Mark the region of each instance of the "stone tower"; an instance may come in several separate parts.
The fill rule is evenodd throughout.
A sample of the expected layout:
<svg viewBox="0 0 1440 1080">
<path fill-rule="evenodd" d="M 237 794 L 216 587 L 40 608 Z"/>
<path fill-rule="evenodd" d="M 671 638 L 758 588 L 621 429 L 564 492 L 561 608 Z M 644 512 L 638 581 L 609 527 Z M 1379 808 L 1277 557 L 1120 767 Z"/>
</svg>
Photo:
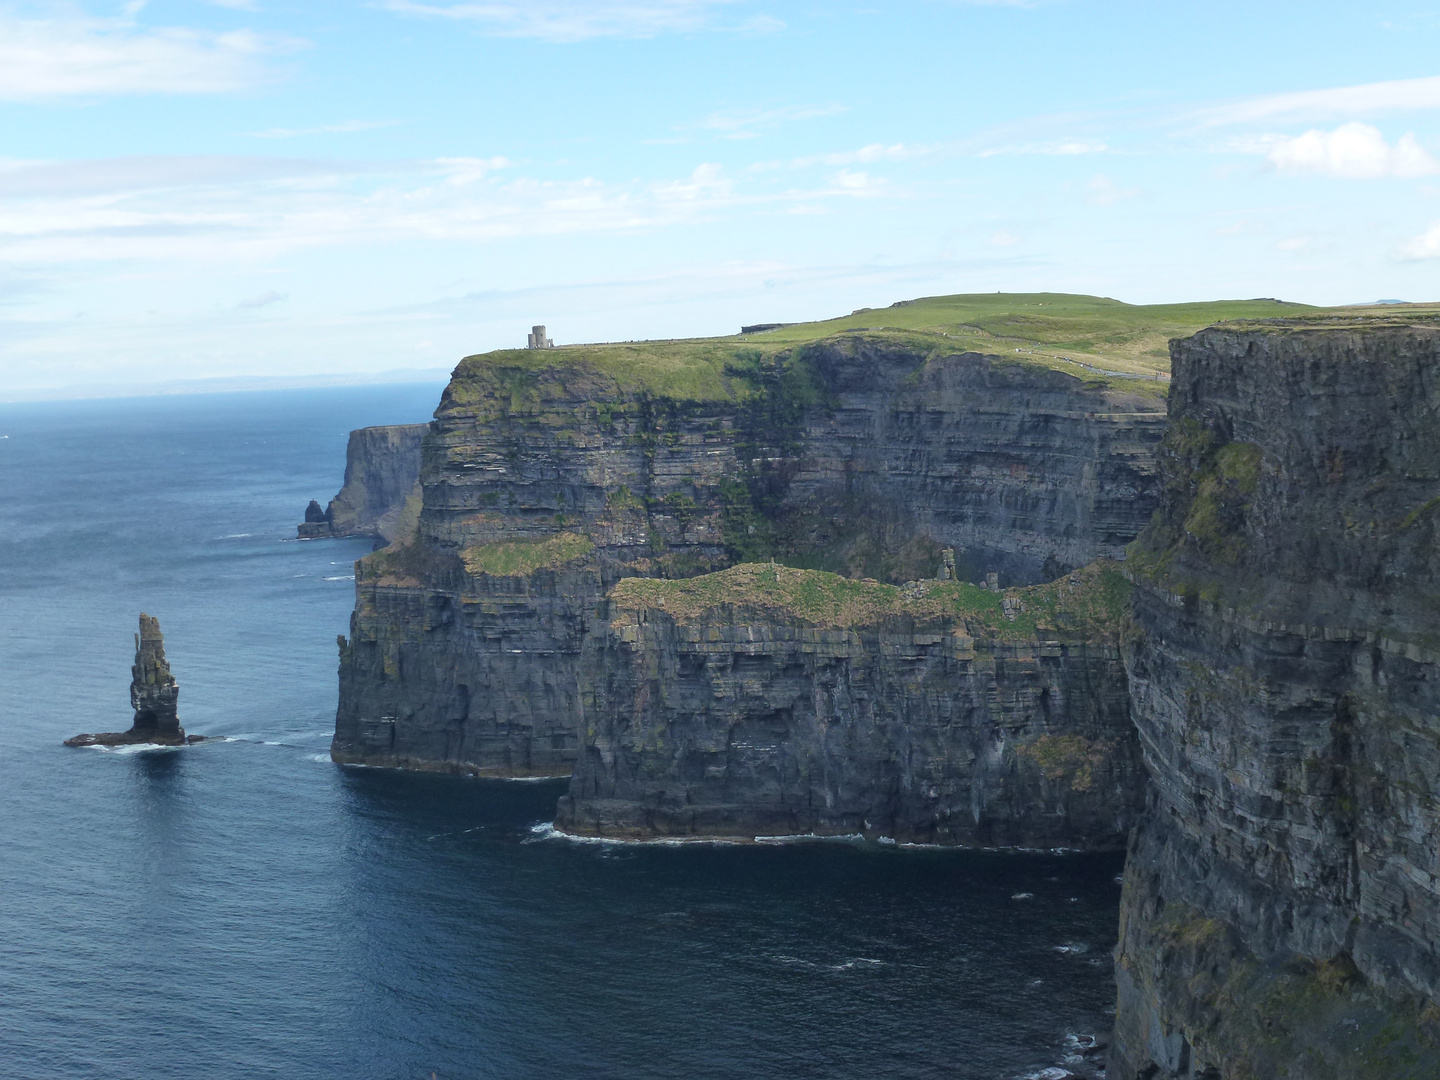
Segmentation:
<svg viewBox="0 0 1440 1080">
<path fill-rule="evenodd" d="M 532 327 L 532 331 L 527 337 L 527 349 L 549 349 L 554 347 L 553 341 L 546 335 L 546 325 L 540 324 Z"/>
</svg>

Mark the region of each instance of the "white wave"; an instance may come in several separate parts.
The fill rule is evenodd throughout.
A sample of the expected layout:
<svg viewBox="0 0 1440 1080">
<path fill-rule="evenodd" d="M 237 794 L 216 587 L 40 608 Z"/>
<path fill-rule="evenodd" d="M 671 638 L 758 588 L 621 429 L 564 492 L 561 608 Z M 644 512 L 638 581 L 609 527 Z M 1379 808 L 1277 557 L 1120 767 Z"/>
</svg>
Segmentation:
<svg viewBox="0 0 1440 1080">
<path fill-rule="evenodd" d="M 120 755 L 127 755 L 145 752 L 160 751 L 172 751 L 181 749 L 184 747 L 150 743 L 136 743 L 115 746 L 97 745 L 92 745 L 84 748 Z"/>
<path fill-rule="evenodd" d="M 474 778 L 497 780 L 508 783 L 547 783 L 562 780 L 570 780 L 570 773 L 561 775 L 528 776 L 520 777 L 476 777 Z"/>
<path fill-rule="evenodd" d="M 805 834 L 792 834 L 761 836 L 754 837 L 754 842 L 762 844 L 783 844 L 820 841 L 858 843 L 864 843 L 866 839 L 862 833 L 822 835 L 813 833 Z"/>
<path fill-rule="evenodd" d="M 1033 898 L 1034 894 L 1029 892 L 1021 892 L 1013 894 L 1012 893 L 1011 900 L 1024 900 Z"/>
<path fill-rule="evenodd" d="M 327 576 L 322 580 L 329 581 L 355 581 L 355 574 L 349 574 L 351 575 L 331 576 Z"/>
<path fill-rule="evenodd" d="M 250 533 L 241 533 L 237 534 L 227 534 L 221 537 L 221 539 L 232 539 L 249 538 L 254 535 Z"/>
<path fill-rule="evenodd" d="M 1057 1067 L 1048 1067 L 1044 1069 L 1026 1074 L 1018 1080 L 1070 1080 L 1074 1075 L 1068 1069 Z"/>
<path fill-rule="evenodd" d="M 1090 946 L 1085 943 L 1069 943 L 1060 945 L 1054 947 L 1054 951 L 1068 955 L 1082 955 L 1090 951 Z"/>
<path fill-rule="evenodd" d="M 310 761 L 330 764 L 332 760 L 329 753 L 317 754 L 306 755 L 305 759 Z"/>
<path fill-rule="evenodd" d="M 749 842 L 742 838 L 712 837 L 662 837 L 633 839 L 627 838 L 583 836 L 569 833 L 555 827 L 552 822 L 540 822 L 530 827 L 531 836 L 523 843 L 552 840 L 559 840 L 581 844 L 598 844 L 612 846 L 683 846 L 694 845 L 727 846 L 742 845 Z"/>
</svg>

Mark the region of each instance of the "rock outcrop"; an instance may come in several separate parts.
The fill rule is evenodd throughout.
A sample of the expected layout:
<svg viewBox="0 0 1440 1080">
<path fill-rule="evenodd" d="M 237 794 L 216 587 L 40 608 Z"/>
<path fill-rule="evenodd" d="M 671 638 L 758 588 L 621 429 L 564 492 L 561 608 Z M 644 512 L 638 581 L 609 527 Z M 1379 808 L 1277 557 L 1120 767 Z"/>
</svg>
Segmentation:
<svg viewBox="0 0 1440 1080">
<path fill-rule="evenodd" d="M 1162 503 L 1155 520 L 1133 547 L 1128 567 L 1135 580 L 1135 629 L 1125 648 L 1135 718 L 1154 790 L 1127 860 L 1118 961 L 1119 1007 L 1111 1075 L 1120 1078 L 1414 1079 L 1440 1077 L 1440 676 L 1440 326 L 1379 325 L 1308 329 L 1304 323 L 1207 330 L 1172 347 L 1171 427 L 1161 453 Z"/>
<path fill-rule="evenodd" d="M 956 577 L 1006 586 L 1049 580 L 1100 557 L 1119 556 L 1155 506 L 1154 452 L 1164 425 L 1160 401 L 1146 390 L 1083 379 L 1034 363 L 937 350 L 935 337 L 847 334 L 770 357 L 735 345 L 642 363 L 625 347 L 515 351 L 469 358 L 457 368 L 422 446 L 420 523 L 412 539 L 361 561 L 351 635 L 341 643 L 340 699 L 333 753 L 336 760 L 503 775 L 568 775 L 575 763 L 587 641 L 606 593 L 625 577 L 686 578 L 758 559 L 898 583 L 936 574 L 945 547 L 954 548 Z"/>
<path fill-rule="evenodd" d="M 953 581 L 912 582 L 903 588 L 766 564 L 750 564 L 687 581 L 626 580 L 609 593 L 609 621 L 598 620 L 583 656 L 581 749 L 569 793 L 561 801 L 555 824 L 570 833 L 626 838 L 857 834 L 907 843 L 1121 849 L 1142 804 L 1143 776 L 1119 652 L 1118 632 L 1130 587 L 1113 568 L 1092 566 L 1052 584 L 997 593 Z"/>
<path fill-rule="evenodd" d="M 132 726 L 127 732 L 83 734 L 64 741 L 69 746 L 150 744 L 181 745 L 202 741 L 204 736 L 187 735 L 177 719 L 178 685 L 172 675 L 164 650 L 164 640 L 157 619 L 142 612 L 139 617 L 139 632 L 135 636 L 136 653 L 132 671 L 130 698 L 134 714 Z"/>
<path fill-rule="evenodd" d="M 420 506 L 419 475 L 421 442 L 429 424 L 378 426 L 353 430 L 348 439 L 343 487 L 323 510 L 315 499 L 311 501 L 296 535 L 309 539 L 345 536 L 370 536 L 386 543 L 413 533 Z"/>
</svg>

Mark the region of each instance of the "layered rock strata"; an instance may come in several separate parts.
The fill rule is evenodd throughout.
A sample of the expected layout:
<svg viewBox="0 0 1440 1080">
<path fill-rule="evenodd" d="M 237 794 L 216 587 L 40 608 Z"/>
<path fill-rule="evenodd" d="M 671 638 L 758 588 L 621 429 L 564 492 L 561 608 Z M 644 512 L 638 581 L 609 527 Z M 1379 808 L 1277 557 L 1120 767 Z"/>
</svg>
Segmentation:
<svg viewBox="0 0 1440 1080">
<path fill-rule="evenodd" d="M 202 741 L 202 736 L 187 736 L 178 719 L 178 685 L 172 675 L 164 650 L 164 639 L 156 618 L 142 612 L 139 617 L 139 632 L 135 636 L 136 655 L 133 665 L 130 699 L 134 714 L 132 726 L 127 732 L 82 734 L 65 741 L 65 745 L 74 746 L 150 744 L 177 745 Z"/>
<path fill-rule="evenodd" d="M 341 692 L 333 754 L 339 760 L 505 775 L 568 775 L 575 760 L 587 640 L 606 592 L 625 577 L 686 578 L 756 558 L 897 582 L 937 573 L 944 546 L 955 549 L 955 575 L 973 582 L 991 573 L 999 586 L 1043 580 L 1123 549 L 1155 505 L 1153 452 L 1164 426 L 1159 401 L 1145 393 L 1001 358 L 952 353 L 892 335 L 846 335 L 770 357 L 728 345 L 715 355 L 645 358 L 621 348 L 498 353 L 467 359 L 457 368 L 422 447 L 420 520 L 412 536 L 360 564 L 351 634 L 341 648 Z"/>
<path fill-rule="evenodd" d="M 301 538 L 311 539 L 335 536 L 370 536 L 387 543 L 413 532 L 420 505 L 419 476 L 422 440 L 429 424 L 372 426 L 351 431 L 348 442 L 343 487 L 324 509 L 313 499 L 296 534 Z"/>
<path fill-rule="evenodd" d="M 1111 1075 L 1136 1078 L 1430 1078 L 1440 1070 L 1440 659 L 1440 327 L 1382 325 L 1309 329 L 1303 324 L 1208 330 L 1174 345 L 1169 431 L 1161 454 L 1162 500 L 1156 519 L 1132 548 L 1129 566 L 1135 581 L 1135 631 L 1126 646 L 1132 705 L 1154 791 L 1127 860 L 1118 961 L 1119 1009 Z"/>
<path fill-rule="evenodd" d="M 560 802 L 556 824 L 571 833 L 626 838 L 857 834 L 909 843 L 1104 849 L 1122 847 L 1142 801 L 1143 778 L 1118 647 L 1118 625 L 1127 605 L 1128 585 L 1113 569 L 1091 567 L 1052 584 L 998 594 L 953 581 L 914 582 L 902 588 L 772 565 L 750 564 L 687 581 L 626 580 L 610 592 L 608 615 L 587 640 L 582 669 L 581 751 L 569 792 Z"/>
</svg>

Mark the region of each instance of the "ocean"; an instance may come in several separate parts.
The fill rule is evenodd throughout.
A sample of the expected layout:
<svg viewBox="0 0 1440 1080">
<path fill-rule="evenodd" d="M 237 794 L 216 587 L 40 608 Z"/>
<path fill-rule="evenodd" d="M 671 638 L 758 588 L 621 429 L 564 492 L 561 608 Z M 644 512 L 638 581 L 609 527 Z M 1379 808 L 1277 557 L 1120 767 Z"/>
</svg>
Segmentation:
<svg viewBox="0 0 1440 1080">
<path fill-rule="evenodd" d="M 354 560 L 370 549 L 367 540 L 294 541 L 308 499 L 327 500 L 340 486 L 350 428 L 427 420 L 441 387 L 420 385 L 0 405 L 0 1078 L 251 1080 L 255 1078 L 726 1080 L 781 1078 L 1001 1080 L 1058 1075 L 1082 1037 L 1103 1036 L 1111 1024 L 1120 857 L 912 850 L 846 841 L 753 845 L 616 845 L 558 839 L 545 828 L 564 783 L 479 780 L 333 765 L 327 754 L 336 702 L 337 634 L 347 633 Z M 128 684 L 139 611 L 160 618 L 186 729 L 218 740 L 171 750 L 66 749 L 67 736 L 129 727 Z"/>
</svg>

